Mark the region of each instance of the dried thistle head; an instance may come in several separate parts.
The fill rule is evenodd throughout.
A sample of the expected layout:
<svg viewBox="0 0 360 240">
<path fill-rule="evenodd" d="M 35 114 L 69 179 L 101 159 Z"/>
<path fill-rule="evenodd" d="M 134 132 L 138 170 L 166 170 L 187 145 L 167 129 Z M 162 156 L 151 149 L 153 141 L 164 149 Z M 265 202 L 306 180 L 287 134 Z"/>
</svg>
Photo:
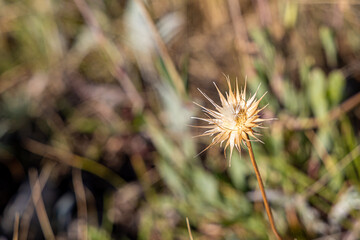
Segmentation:
<svg viewBox="0 0 360 240">
<path fill-rule="evenodd" d="M 258 107 L 260 102 L 267 92 L 257 100 L 256 95 L 259 87 L 253 96 L 246 100 L 246 81 L 244 88 L 239 91 L 239 87 L 236 79 L 236 88 L 233 92 L 232 90 L 229 77 L 227 75 L 226 79 L 228 84 L 229 92 L 226 94 L 226 99 L 214 82 L 214 84 L 218 92 L 221 103 L 221 107 L 199 89 L 198 89 L 202 94 L 215 108 L 215 110 L 209 109 L 197 103 L 194 103 L 203 109 L 203 111 L 208 118 L 202 118 L 192 117 L 194 118 L 208 123 L 208 126 L 199 126 L 197 127 L 210 129 L 198 136 L 213 136 L 213 139 L 210 145 L 203 150 L 200 154 L 214 145 L 220 143 L 220 147 L 226 140 L 226 144 L 224 150 L 224 156 L 228 146 L 230 146 L 230 153 L 229 166 L 231 166 L 231 158 L 234 147 L 235 146 L 240 153 L 241 149 L 241 142 L 245 146 L 245 141 L 250 140 L 249 135 L 256 141 L 263 142 L 254 135 L 260 135 L 253 128 L 261 127 L 261 123 L 268 120 L 273 120 L 271 119 L 264 119 L 260 118 L 259 114 L 267 105 L 260 109 Z"/>
</svg>

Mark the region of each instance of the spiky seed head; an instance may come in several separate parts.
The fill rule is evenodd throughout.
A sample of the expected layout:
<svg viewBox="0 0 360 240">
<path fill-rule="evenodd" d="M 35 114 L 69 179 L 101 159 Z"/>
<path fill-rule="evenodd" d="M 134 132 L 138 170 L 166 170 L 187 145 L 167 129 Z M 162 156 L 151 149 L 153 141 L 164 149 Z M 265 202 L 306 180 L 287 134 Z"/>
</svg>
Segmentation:
<svg viewBox="0 0 360 240">
<path fill-rule="evenodd" d="M 255 93 L 246 101 L 246 80 L 244 88 L 239 91 L 238 83 L 236 79 L 236 86 L 234 92 L 232 89 L 229 77 L 227 76 L 226 78 L 229 90 L 229 92 L 225 94 L 226 97 L 221 93 L 215 83 L 214 84 L 218 92 L 221 103 L 221 106 L 215 103 L 215 102 L 199 89 L 198 89 L 201 93 L 215 108 L 215 110 L 209 109 L 197 103 L 194 103 L 200 107 L 201 107 L 207 118 L 202 118 L 192 117 L 194 118 L 208 123 L 210 125 L 202 126 L 197 126 L 201 128 L 206 128 L 210 129 L 198 136 L 213 136 L 211 144 L 198 154 L 200 154 L 214 145 L 220 143 L 220 146 L 226 141 L 224 149 L 224 155 L 225 155 L 227 147 L 230 147 L 230 151 L 229 166 L 231 166 L 231 159 L 234 146 L 240 152 L 242 143 L 245 147 L 245 141 L 250 140 L 249 135 L 256 141 L 262 141 L 254 135 L 258 135 L 254 130 L 254 128 L 260 127 L 262 122 L 273 119 L 264 119 L 260 118 L 259 114 L 267 105 L 260 109 L 258 107 L 260 102 L 266 93 L 256 100 L 256 95 L 259 89 L 260 85 Z"/>
</svg>

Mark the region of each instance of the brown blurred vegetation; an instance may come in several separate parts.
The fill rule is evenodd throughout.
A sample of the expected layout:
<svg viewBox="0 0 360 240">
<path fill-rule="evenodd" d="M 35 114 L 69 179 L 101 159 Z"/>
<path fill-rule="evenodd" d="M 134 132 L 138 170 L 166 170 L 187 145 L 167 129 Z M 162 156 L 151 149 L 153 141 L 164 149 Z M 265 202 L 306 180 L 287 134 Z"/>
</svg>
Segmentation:
<svg viewBox="0 0 360 240">
<path fill-rule="evenodd" d="M 254 143 L 254 151 L 263 177 L 278 229 L 284 239 L 360 239 L 360 148 L 359 144 L 360 116 L 360 3 L 355 0 L 240 0 L 162 0 L 94 1 L 78 0 L 68 1 L 36 0 L 0 1 L 0 239 L 10 239 L 14 235 L 22 239 L 189 239 L 185 218 L 189 218 L 194 239 L 274 239 L 267 221 L 258 187 L 246 151 L 233 157 L 233 165 L 230 169 L 220 147 L 214 147 L 199 156 L 195 155 L 209 144 L 210 138 L 192 138 L 201 131 L 188 126 L 195 123 L 189 117 L 202 115 L 192 101 L 211 107 L 197 91 L 198 87 L 214 99 L 218 99 L 213 81 L 225 92 L 224 74 L 243 83 L 246 77 L 251 93 L 261 84 L 259 94 L 269 91 L 263 102 L 269 104 L 264 116 L 278 118 L 261 131 L 264 144 Z"/>
</svg>

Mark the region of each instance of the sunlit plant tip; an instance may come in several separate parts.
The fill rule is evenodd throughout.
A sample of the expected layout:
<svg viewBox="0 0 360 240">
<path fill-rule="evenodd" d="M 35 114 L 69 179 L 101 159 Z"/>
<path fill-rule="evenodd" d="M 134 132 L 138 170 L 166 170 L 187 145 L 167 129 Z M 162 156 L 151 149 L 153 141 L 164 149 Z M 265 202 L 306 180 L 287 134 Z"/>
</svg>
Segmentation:
<svg viewBox="0 0 360 240">
<path fill-rule="evenodd" d="M 194 103 L 200 107 L 201 107 L 207 118 L 203 118 L 193 117 L 193 119 L 197 119 L 208 123 L 208 125 L 197 127 L 204 128 L 209 128 L 204 133 L 198 136 L 213 136 L 212 143 L 199 153 L 200 154 L 216 144 L 220 143 L 220 147 L 226 141 L 224 149 L 224 154 L 226 158 L 226 150 L 229 146 L 230 148 L 229 166 L 231 166 L 231 159 L 234 146 L 240 153 L 241 149 L 241 144 L 246 147 L 246 140 L 262 142 L 256 135 L 261 135 L 253 129 L 256 128 L 261 127 L 262 122 L 274 119 L 264 119 L 260 117 L 259 113 L 269 105 L 267 104 L 259 109 L 259 104 L 267 92 L 266 92 L 258 99 L 256 99 L 256 95 L 259 89 L 260 85 L 254 94 L 247 99 L 246 98 L 246 80 L 245 83 L 244 88 L 239 89 L 238 81 L 236 79 L 236 85 L 234 91 L 232 89 L 229 77 L 227 75 L 226 78 L 229 90 L 225 95 L 226 97 L 222 94 L 216 84 L 214 84 L 218 92 L 221 103 L 221 106 L 217 104 L 209 97 L 199 89 L 200 93 L 215 107 L 214 111 L 195 102 Z M 252 140 L 248 138 L 252 136 Z"/>
</svg>

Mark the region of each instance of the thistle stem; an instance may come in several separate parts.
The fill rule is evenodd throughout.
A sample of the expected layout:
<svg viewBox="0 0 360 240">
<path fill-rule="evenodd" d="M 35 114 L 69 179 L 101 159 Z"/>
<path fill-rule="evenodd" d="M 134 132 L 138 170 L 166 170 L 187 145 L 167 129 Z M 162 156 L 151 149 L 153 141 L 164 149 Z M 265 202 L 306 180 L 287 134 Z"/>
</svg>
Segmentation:
<svg viewBox="0 0 360 240">
<path fill-rule="evenodd" d="M 265 206 L 266 212 L 268 216 L 271 228 L 276 237 L 280 240 L 282 239 L 278 232 L 277 231 L 273 218 L 272 214 L 266 195 L 263 184 L 261 176 L 257 166 L 252 148 L 252 146 L 249 140 L 249 137 L 247 136 L 246 142 L 248 149 L 251 161 L 254 168 L 257 179 L 259 185 L 263 200 L 263 202 Z"/>
</svg>

